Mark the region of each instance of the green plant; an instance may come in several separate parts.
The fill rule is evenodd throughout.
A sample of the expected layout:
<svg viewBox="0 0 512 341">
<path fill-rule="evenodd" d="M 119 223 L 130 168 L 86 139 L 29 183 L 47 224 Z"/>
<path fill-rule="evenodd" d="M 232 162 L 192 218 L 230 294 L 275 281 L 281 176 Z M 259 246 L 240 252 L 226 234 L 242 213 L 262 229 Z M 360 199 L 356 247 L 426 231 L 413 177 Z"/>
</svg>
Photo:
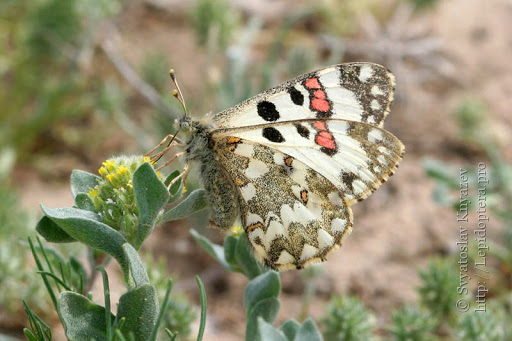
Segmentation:
<svg viewBox="0 0 512 341">
<path fill-rule="evenodd" d="M 456 315 L 456 303 L 459 296 L 457 292 L 457 287 L 459 284 L 459 275 L 454 266 L 454 262 L 448 259 L 434 259 L 429 262 L 427 268 L 419 271 L 419 275 L 422 281 L 418 289 L 420 296 L 420 302 L 437 318 L 441 321 L 445 319 L 452 322 Z"/>
<path fill-rule="evenodd" d="M 24 241 L 30 234 L 30 230 L 31 220 L 28 214 L 21 209 L 14 189 L 4 180 L 0 180 L 0 230 L 0 288 L 0 311 L 7 315 L 13 316 L 13 320 L 20 320 L 19 316 L 23 313 L 23 307 L 21 304 L 20 297 L 31 303 L 36 311 L 41 312 L 48 303 L 48 299 L 44 294 L 44 290 L 33 276 L 32 271 L 26 267 L 28 260 L 27 248 L 24 247 Z M 24 286 L 19 284 L 24 282 Z"/>
<path fill-rule="evenodd" d="M 371 339 L 375 327 L 376 319 L 359 300 L 352 297 L 339 295 L 332 298 L 329 303 L 326 309 L 326 315 L 322 318 L 321 322 L 323 326 L 323 334 L 326 341 L 347 340 L 345 341 L 367 340 Z"/>
<path fill-rule="evenodd" d="M 430 312 L 430 311 L 420 309 L 415 306 L 405 306 L 400 310 L 394 311 L 392 315 L 392 324 L 388 330 L 394 336 L 394 340 L 399 341 L 405 341 L 410 340 L 421 341 L 436 340 L 432 333 L 437 325 L 437 322 Z"/>
<path fill-rule="evenodd" d="M 47 290 L 63 324 L 66 335 L 69 339 L 82 339 L 111 340 L 118 339 L 154 340 L 166 309 L 172 283 L 168 281 L 166 293 L 160 308 L 156 288 L 151 283 L 137 250 L 159 221 L 165 219 L 173 209 L 162 215 L 162 208 L 169 202 L 169 193 L 160 176 L 144 157 L 120 157 L 106 161 L 100 171 L 100 177 L 83 171 L 74 171 L 71 177 L 71 188 L 77 207 L 54 209 L 42 206 L 45 216 L 38 222 L 36 231 L 48 241 L 58 243 L 81 242 L 91 249 L 89 260 L 91 269 L 101 272 L 103 276 L 105 307 L 94 304 L 89 296 L 85 296 L 88 282 L 94 277 L 88 278 L 83 266 L 76 259 L 60 260 L 57 269 L 51 264 L 49 252 L 39 241 L 37 247 L 29 240 L 37 266 Z M 107 272 L 102 267 L 112 258 L 120 265 L 123 281 L 128 291 L 120 298 L 116 316 L 111 314 Z M 30 329 L 24 329 L 28 339 L 41 340 L 51 334 L 48 327 L 27 307 L 31 325 Z M 193 192 L 177 206 L 181 211 L 191 213 L 205 208 L 205 200 Z M 204 331 L 205 315 L 205 298 L 204 289 L 198 279 L 203 305 L 200 335 Z M 182 188 L 178 185 L 169 188 L 174 197 L 180 197 Z M 176 337 L 173 331 L 166 331 L 172 338 Z"/>
<path fill-rule="evenodd" d="M 223 246 L 216 245 L 193 229 L 191 233 L 200 246 L 223 266 L 226 270 L 241 273 L 250 280 L 246 287 L 243 300 L 246 313 L 246 341 L 277 341 L 322 340 L 321 336 L 314 323 L 311 319 L 307 319 L 302 325 L 293 319 L 286 320 L 278 328 L 272 325 L 280 308 L 279 296 L 281 289 L 280 277 L 277 272 L 265 268 L 254 259 L 245 234 L 240 232 L 240 228 L 236 228 L 225 238 Z"/>
<path fill-rule="evenodd" d="M 194 190 L 184 200 L 174 203 L 183 194 L 183 187 L 180 181 L 175 182 L 168 190 L 166 186 L 180 174 L 175 170 L 165 180 L 143 157 L 119 157 L 104 161 L 98 176 L 82 171 L 73 171 L 71 178 L 71 185 L 76 207 L 54 209 L 42 206 L 45 215 L 39 222 L 36 229 L 47 241 L 58 243 L 81 242 L 90 248 L 89 266 L 103 274 L 105 307 L 94 304 L 86 294 L 88 285 L 93 278 L 88 278 L 83 266 L 75 258 L 68 261 L 59 258 L 57 270 L 49 261 L 51 252 L 40 243 L 36 246 L 30 241 L 33 254 L 38 268 L 55 308 L 58 312 L 68 339 L 80 339 L 113 340 L 133 337 L 137 340 L 154 339 L 161 324 L 175 329 L 166 331 L 173 340 L 178 335 L 186 336 L 191 320 L 191 312 L 188 306 L 182 309 L 176 304 L 168 304 L 172 282 L 168 282 L 163 307 L 159 307 L 158 296 L 162 297 L 164 279 L 153 272 L 149 277 L 137 251 L 158 222 L 180 219 L 207 207 L 204 190 Z M 293 320 L 286 321 L 278 328 L 272 326 L 280 307 L 278 298 L 281 288 L 279 274 L 266 269 L 253 258 L 246 236 L 236 228 L 226 238 L 224 246 L 218 246 L 192 229 L 192 234 L 199 244 L 228 270 L 241 273 L 249 279 L 243 299 L 247 317 L 246 341 L 271 340 L 321 340 L 321 336 L 312 320 L 308 320 L 302 325 Z M 102 267 L 112 258 L 120 265 L 122 276 L 127 292 L 119 299 L 117 316 L 111 315 L 107 273 Z M 44 340 L 52 331 L 26 306 L 32 327 L 24 330 L 30 340 Z M 200 340 L 204 331 L 205 307 L 203 302 L 201 325 L 198 338 Z M 162 208 L 172 202 L 172 208 L 162 213 Z M 163 316 L 170 312 L 174 319 Z M 204 303 L 204 289 L 201 289 Z"/>
</svg>

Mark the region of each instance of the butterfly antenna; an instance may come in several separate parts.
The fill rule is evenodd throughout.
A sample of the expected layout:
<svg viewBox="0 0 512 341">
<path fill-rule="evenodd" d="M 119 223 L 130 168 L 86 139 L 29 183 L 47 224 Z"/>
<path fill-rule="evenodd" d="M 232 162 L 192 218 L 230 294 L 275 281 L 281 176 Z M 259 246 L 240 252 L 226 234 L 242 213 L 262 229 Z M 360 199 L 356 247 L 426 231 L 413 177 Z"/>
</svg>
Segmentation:
<svg viewBox="0 0 512 341">
<path fill-rule="evenodd" d="M 188 114 L 184 98 L 176 78 L 175 71 L 172 69 L 170 69 L 169 74 L 176 88 L 172 93 L 175 98 L 176 98 L 183 108 L 185 117 L 189 116 L 188 115 Z"/>
</svg>

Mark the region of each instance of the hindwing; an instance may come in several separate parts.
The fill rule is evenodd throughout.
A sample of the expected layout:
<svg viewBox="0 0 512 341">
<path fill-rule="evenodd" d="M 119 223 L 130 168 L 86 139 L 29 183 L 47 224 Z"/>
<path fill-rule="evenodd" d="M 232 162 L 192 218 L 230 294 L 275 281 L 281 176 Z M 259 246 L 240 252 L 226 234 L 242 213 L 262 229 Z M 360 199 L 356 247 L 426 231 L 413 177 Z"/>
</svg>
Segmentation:
<svg viewBox="0 0 512 341">
<path fill-rule="evenodd" d="M 330 251 L 340 245 L 343 238 L 351 232 L 352 216 L 351 211 L 339 189 L 323 176 L 302 162 L 280 151 L 233 136 L 226 136 L 216 141 L 215 150 L 220 162 L 226 170 L 239 192 L 242 223 L 258 260 L 276 270 L 284 270 L 294 268 L 301 268 L 308 264 L 322 261 Z"/>
</svg>

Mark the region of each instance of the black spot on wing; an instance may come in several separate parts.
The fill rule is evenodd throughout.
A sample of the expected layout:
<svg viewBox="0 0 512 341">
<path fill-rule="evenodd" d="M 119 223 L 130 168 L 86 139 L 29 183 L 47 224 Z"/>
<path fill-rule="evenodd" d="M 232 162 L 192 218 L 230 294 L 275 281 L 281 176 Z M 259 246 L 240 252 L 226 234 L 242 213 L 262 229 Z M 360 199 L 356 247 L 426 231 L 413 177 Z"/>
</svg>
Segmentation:
<svg viewBox="0 0 512 341">
<path fill-rule="evenodd" d="M 258 115 L 264 119 L 266 121 L 272 122 L 278 120 L 280 117 L 279 113 L 276 108 L 276 106 L 272 103 L 268 101 L 262 101 L 257 104 L 257 109 Z"/>
<path fill-rule="evenodd" d="M 263 131 L 262 135 L 268 140 L 272 142 L 281 143 L 285 141 L 285 140 L 281 133 L 276 129 L 272 127 L 267 127 L 263 129 Z"/>
<path fill-rule="evenodd" d="M 296 124 L 295 126 L 297 130 L 298 133 L 303 137 L 307 139 L 309 138 L 310 133 L 308 128 L 300 124 Z"/>
<path fill-rule="evenodd" d="M 353 187 L 353 182 L 356 178 L 356 175 L 352 173 L 348 172 L 343 172 L 341 178 L 342 178 L 342 182 L 353 192 L 354 188 Z"/>
<path fill-rule="evenodd" d="M 299 106 L 302 106 L 304 103 L 304 98 L 303 94 L 294 87 L 290 87 L 288 90 L 291 99 L 293 103 Z"/>
</svg>

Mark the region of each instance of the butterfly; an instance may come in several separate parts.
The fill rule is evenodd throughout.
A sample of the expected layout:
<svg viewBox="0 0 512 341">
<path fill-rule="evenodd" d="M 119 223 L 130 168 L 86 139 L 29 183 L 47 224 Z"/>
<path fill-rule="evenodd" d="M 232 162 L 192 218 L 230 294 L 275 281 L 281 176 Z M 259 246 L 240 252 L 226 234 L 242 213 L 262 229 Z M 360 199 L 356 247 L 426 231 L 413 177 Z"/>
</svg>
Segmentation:
<svg viewBox="0 0 512 341">
<path fill-rule="evenodd" d="M 404 152 L 404 146 L 395 136 L 382 128 L 392 102 L 395 83 L 392 73 L 380 65 L 368 63 L 348 63 L 333 66 L 299 76 L 201 121 L 193 120 L 186 112 L 178 121 L 178 129 L 186 136 L 183 153 L 186 161 L 184 175 L 192 167 L 197 167 L 206 191 L 211 213 L 211 222 L 225 231 L 238 224 L 242 226 L 258 260 L 274 270 L 300 269 L 310 264 L 326 260 L 328 254 L 341 245 L 344 238 L 351 232 L 353 221 L 351 206 L 367 197 L 394 173 Z"/>
</svg>

